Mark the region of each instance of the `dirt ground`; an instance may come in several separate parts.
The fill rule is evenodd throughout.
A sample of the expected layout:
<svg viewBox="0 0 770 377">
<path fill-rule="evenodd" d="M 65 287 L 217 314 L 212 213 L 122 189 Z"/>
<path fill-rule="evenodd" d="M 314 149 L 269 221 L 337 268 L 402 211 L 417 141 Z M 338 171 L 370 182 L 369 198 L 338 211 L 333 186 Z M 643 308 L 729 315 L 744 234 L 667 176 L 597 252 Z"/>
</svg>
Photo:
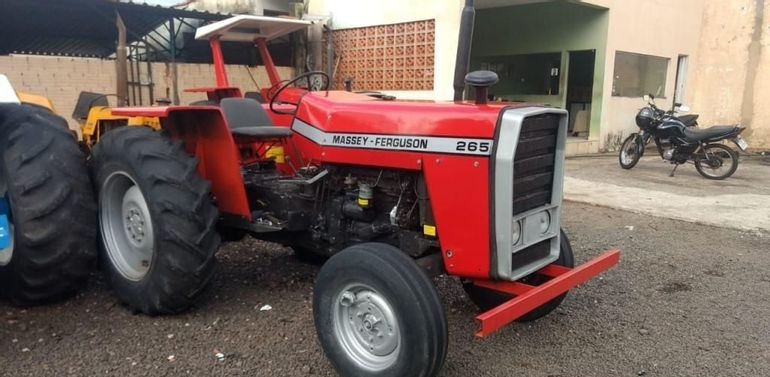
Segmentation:
<svg viewBox="0 0 770 377">
<path fill-rule="evenodd" d="M 585 260 L 609 248 L 623 248 L 620 266 L 572 292 L 557 312 L 532 324 L 514 324 L 485 340 L 474 339 L 476 308 L 466 299 L 458 282 L 448 277 L 437 280 L 449 319 L 451 348 L 441 376 L 768 376 L 770 370 L 770 235 L 722 229 L 568 202 L 564 221 L 579 260 Z M 289 250 L 252 240 L 224 246 L 219 255 L 220 265 L 213 285 L 194 309 L 178 316 L 152 317 L 131 314 L 117 303 L 102 279 L 95 277 L 86 292 L 61 304 L 20 310 L 0 301 L 0 376 L 335 376 L 316 341 L 311 314 L 311 293 L 316 267 L 299 263 Z M 272 310 L 259 310 L 268 303 Z"/>
</svg>

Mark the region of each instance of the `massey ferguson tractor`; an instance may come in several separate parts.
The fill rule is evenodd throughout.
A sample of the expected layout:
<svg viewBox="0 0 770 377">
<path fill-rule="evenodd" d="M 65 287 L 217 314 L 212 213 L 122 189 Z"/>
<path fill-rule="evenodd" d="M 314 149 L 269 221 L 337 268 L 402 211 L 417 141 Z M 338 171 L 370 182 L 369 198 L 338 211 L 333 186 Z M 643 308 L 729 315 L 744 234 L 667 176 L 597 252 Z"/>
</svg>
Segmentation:
<svg viewBox="0 0 770 377">
<path fill-rule="evenodd" d="M 212 276 L 219 240 L 237 240 L 246 235 L 292 247 L 298 255 L 328 257 L 317 277 L 313 298 L 313 315 L 320 343 L 337 371 L 344 376 L 436 376 L 446 356 L 448 336 L 445 312 L 431 277 L 442 273 L 460 278 L 471 300 L 481 307 L 479 337 L 486 337 L 510 322 L 535 320 L 556 309 L 570 289 L 617 264 L 620 252 L 613 250 L 575 268 L 571 243 L 561 228 L 563 176 L 567 115 L 564 110 L 525 104 L 490 104 L 485 101 L 487 88 L 497 81 L 495 73 L 483 71 L 467 73 L 473 6 L 465 6 L 455 85 L 461 98 L 465 84 L 475 87 L 475 102 L 398 102 L 389 97 L 329 90 L 329 77 L 321 71 L 308 72 L 281 83 L 265 45 L 270 38 L 306 27 L 309 22 L 256 16 L 238 16 L 199 28 L 195 38 L 209 40 L 215 63 L 216 87 L 195 90 L 207 94 L 207 100 L 196 105 L 112 109 L 113 116 L 159 118 L 162 131 L 144 127 L 122 127 L 104 133 L 94 147 L 91 158 L 93 182 L 97 192 L 104 264 L 117 296 L 132 310 L 150 314 L 176 313 L 190 306 Z M 248 41 L 256 43 L 274 86 L 265 105 L 243 96 L 239 89 L 228 84 L 220 41 Z"/>
</svg>

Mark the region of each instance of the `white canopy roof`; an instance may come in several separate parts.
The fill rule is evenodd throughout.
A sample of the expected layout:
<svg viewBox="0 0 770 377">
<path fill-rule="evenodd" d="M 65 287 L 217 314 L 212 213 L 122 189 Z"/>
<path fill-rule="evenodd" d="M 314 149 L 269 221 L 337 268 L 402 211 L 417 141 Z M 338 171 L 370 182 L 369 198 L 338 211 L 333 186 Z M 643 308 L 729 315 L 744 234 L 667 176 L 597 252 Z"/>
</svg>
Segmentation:
<svg viewBox="0 0 770 377">
<path fill-rule="evenodd" d="M 218 35 L 221 41 L 252 42 L 258 38 L 264 38 L 268 41 L 279 37 L 305 28 L 312 24 L 312 22 L 303 20 L 263 16 L 243 15 L 239 15 L 234 17 L 203 26 L 197 29 L 195 38 L 199 40 L 207 40 Z"/>
</svg>

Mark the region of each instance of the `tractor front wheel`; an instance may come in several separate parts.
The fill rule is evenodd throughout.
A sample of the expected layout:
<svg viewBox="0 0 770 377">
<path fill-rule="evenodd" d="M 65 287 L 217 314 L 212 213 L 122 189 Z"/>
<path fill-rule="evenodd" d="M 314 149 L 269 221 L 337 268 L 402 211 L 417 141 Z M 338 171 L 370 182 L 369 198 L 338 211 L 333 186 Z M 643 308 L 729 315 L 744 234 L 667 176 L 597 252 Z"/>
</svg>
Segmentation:
<svg viewBox="0 0 770 377">
<path fill-rule="evenodd" d="M 322 267 L 317 277 L 313 299 L 313 313 L 317 332 L 322 348 L 340 375 L 347 376 L 422 376 L 429 377 L 437 374 L 445 358 L 447 349 L 447 322 L 438 294 L 430 279 L 420 267 L 404 253 L 389 244 L 367 243 L 349 247 L 331 257 Z"/>
<path fill-rule="evenodd" d="M 94 148 L 92 158 L 94 182 L 98 193 L 100 227 L 102 243 L 102 260 L 111 285 L 119 299 L 132 310 L 148 314 L 162 314 L 175 313 L 188 308 L 210 280 L 214 270 L 215 256 L 220 240 L 215 228 L 218 214 L 210 199 L 210 185 L 197 174 L 197 160 L 186 153 L 180 143 L 174 142 L 161 134 L 145 127 L 123 127 L 106 133 Z"/>
<path fill-rule="evenodd" d="M 513 298 L 509 295 L 477 286 L 470 283 L 464 283 L 463 287 L 471 300 L 483 311 L 489 310 Z M 550 313 L 559 306 L 566 296 L 566 293 L 559 296 L 517 319 L 518 322 L 528 322 L 536 320 Z M 574 258 L 572 248 L 569 240 L 563 230 L 560 230 L 560 253 L 559 257 L 553 264 L 570 268 L 574 267 Z M 524 283 L 532 285 L 537 285 L 541 284 L 547 280 L 545 277 L 538 275 L 530 275 L 520 280 Z"/>
</svg>

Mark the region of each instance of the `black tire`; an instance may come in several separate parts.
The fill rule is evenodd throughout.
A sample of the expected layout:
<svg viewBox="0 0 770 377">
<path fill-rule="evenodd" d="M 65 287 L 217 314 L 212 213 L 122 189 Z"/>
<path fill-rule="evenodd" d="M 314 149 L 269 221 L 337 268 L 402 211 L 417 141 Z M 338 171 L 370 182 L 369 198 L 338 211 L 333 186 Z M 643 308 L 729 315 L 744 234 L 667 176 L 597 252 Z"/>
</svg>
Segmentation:
<svg viewBox="0 0 770 377">
<path fill-rule="evenodd" d="M 0 268 L 0 292 L 16 304 L 27 305 L 48 302 L 69 296 L 83 286 L 95 265 L 97 212 L 85 159 L 66 127 L 66 121 L 46 109 L 30 106 L 0 105 L 0 197 L 6 191 L 14 227 L 14 247 L 8 263 Z"/>
<path fill-rule="evenodd" d="M 463 287 L 471 300 L 483 311 L 489 310 L 513 298 L 506 294 L 473 285 L 472 283 L 464 283 Z M 566 297 L 566 293 L 555 298 L 516 320 L 518 322 L 528 322 L 536 320 L 548 314 L 557 308 Z M 572 268 L 574 266 L 574 257 L 570 242 L 563 230 L 561 230 L 560 237 L 560 253 L 559 258 L 553 264 Z M 547 279 L 538 275 L 529 276 L 521 280 L 522 282 L 533 285 L 537 285 L 542 283 Z"/>
<path fill-rule="evenodd" d="M 290 245 L 294 253 L 294 257 L 300 261 L 307 264 L 316 265 L 321 265 L 325 263 L 330 257 L 326 255 L 321 254 L 312 248 L 304 245 L 299 244 Z"/>
<path fill-rule="evenodd" d="M 447 324 L 444 311 L 436 289 L 424 271 L 408 256 L 393 246 L 376 243 L 367 243 L 350 247 L 331 257 L 318 274 L 314 290 L 313 311 L 317 333 L 324 352 L 341 376 L 373 376 L 384 377 L 435 376 L 443 364 L 447 350 Z M 390 358 L 388 362 L 370 369 L 363 368 L 346 344 L 346 337 L 342 334 L 346 325 L 353 327 L 353 335 L 357 327 L 351 313 L 351 322 L 347 324 L 347 313 L 342 311 L 343 325 L 337 325 L 339 307 L 344 307 L 342 299 L 359 285 L 370 287 L 369 291 L 360 291 L 352 296 L 356 303 L 353 309 L 362 323 L 361 331 L 362 337 L 375 336 L 370 331 L 382 331 L 387 325 L 398 336 L 398 347 L 383 357 Z M 380 321 L 364 330 L 369 313 L 378 313 L 392 313 L 395 324 L 388 320 L 387 315 L 380 317 Z M 390 311 L 380 311 L 379 298 L 384 298 Z M 385 343 L 393 346 L 392 337 L 386 334 Z M 379 339 L 372 347 L 378 346 Z"/>
<path fill-rule="evenodd" d="M 244 239 L 248 232 L 244 230 L 236 228 L 221 226 L 217 226 L 217 231 L 220 236 L 221 242 L 238 242 Z"/>
<path fill-rule="evenodd" d="M 715 180 L 722 180 L 727 178 L 734 174 L 738 167 L 738 154 L 731 148 L 723 144 L 713 143 L 704 146 L 703 150 L 708 152 L 709 155 L 717 158 L 713 162 L 706 159 L 698 158 L 695 159 L 695 167 L 699 174 L 708 179 Z M 720 169 L 727 159 L 730 159 L 730 165 L 726 171 L 720 174 L 710 174 L 709 171 L 718 164 Z"/>
<path fill-rule="evenodd" d="M 216 229 L 218 213 L 211 201 L 209 184 L 197 174 L 197 160 L 186 153 L 181 144 L 145 127 L 122 127 L 106 133 L 94 147 L 91 161 L 94 180 L 99 197 L 100 225 L 102 244 L 101 258 L 109 281 L 119 299 L 132 310 L 151 315 L 177 313 L 190 307 L 209 282 L 215 268 L 215 253 L 221 241 Z M 149 224 L 146 231 L 152 235 L 151 257 L 142 261 L 143 273 L 129 277 L 127 267 L 120 259 L 119 252 L 132 249 L 118 247 L 120 234 L 110 222 L 112 186 L 117 179 L 131 179 L 132 187 L 138 187 L 145 202 Z"/>
<path fill-rule="evenodd" d="M 622 169 L 631 169 L 639 162 L 644 152 L 644 146 L 641 138 L 638 133 L 633 133 L 622 143 L 619 153 L 618 160 Z"/>
</svg>

